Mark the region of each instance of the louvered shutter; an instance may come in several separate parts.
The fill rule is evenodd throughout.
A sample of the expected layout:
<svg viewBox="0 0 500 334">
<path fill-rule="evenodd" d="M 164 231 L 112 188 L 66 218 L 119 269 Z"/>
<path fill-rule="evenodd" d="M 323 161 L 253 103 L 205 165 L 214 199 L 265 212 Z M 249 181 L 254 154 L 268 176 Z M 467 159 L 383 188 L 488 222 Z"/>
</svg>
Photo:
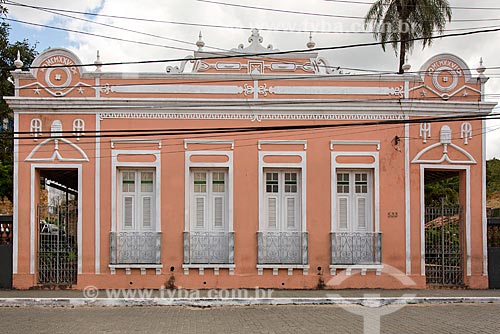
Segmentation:
<svg viewBox="0 0 500 334">
<path fill-rule="evenodd" d="M 286 216 L 287 222 L 286 220 L 286 225 L 288 229 L 295 229 L 296 225 L 296 203 L 295 198 L 288 197 L 286 200 Z"/>
<path fill-rule="evenodd" d="M 338 213 L 338 225 L 340 230 L 346 230 L 348 227 L 348 199 L 344 197 L 340 197 L 339 199 L 338 197 L 338 209 L 337 207 Z"/>
<path fill-rule="evenodd" d="M 149 229 L 147 228 L 151 228 L 152 208 L 152 198 L 149 196 L 145 197 L 143 197 L 142 210 L 143 227 Z"/>
<path fill-rule="evenodd" d="M 203 228 L 205 224 L 205 198 L 203 197 L 196 197 L 195 200 L 195 215 L 196 219 L 195 223 L 197 228 Z"/>
<path fill-rule="evenodd" d="M 357 223 L 358 229 L 363 230 L 365 230 L 367 226 L 366 221 L 366 199 L 362 197 L 358 197 L 357 200 Z"/>
<path fill-rule="evenodd" d="M 134 207 L 134 200 L 133 196 L 125 196 L 123 199 L 123 224 L 124 228 L 128 229 L 133 228 Z"/>
<path fill-rule="evenodd" d="M 224 225 L 224 201 L 223 197 L 215 197 L 214 200 L 214 227 L 218 228 L 222 228 Z"/>
<path fill-rule="evenodd" d="M 278 208 L 277 207 L 277 198 L 275 197 L 269 197 L 268 200 L 268 227 L 271 229 L 275 229 L 277 226 L 277 212 Z"/>
</svg>

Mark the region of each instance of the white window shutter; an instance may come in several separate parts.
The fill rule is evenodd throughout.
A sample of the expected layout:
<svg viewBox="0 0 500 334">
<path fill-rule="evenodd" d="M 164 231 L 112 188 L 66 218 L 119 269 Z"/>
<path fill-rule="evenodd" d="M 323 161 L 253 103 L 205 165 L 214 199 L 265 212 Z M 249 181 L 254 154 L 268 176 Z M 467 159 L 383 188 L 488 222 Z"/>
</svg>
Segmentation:
<svg viewBox="0 0 500 334">
<path fill-rule="evenodd" d="M 286 200 L 286 215 L 287 219 L 286 224 L 287 228 L 294 229 L 296 226 L 296 203 L 295 198 L 289 196 Z"/>
<path fill-rule="evenodd" d="M 357 224 L 359 229 L 366 229 L 366 199 L 363 197 L 358 197 L 357 200 Z"/>
<path fill-rule="evenodd" d="M 273 229 L 277 227 L 277 198 L 275 197 L 269 197 L 268 200 L 268 227 Z"/>
<path fill-rule="evenodd" d="M 338 223 L 339 229 L 344 230 L 348 229 L 348 199 L 344 197 L 342 197 L 338 199 Z"/>
<path fill-rule="evenodd" d="M 223 197 L 215 197 L 214 200 L 214 227 L 216 227 L 220 228 L 224 226 L 224 202 Z"/>
<path fill-rule="evenodd" d="M 131 196 L 125 196 L 123 205 L 124 211 L 123 220 L 124 224 L 124 228 L 132 228 L 133 226 L 133 220 L 134 214 L 133 210 L 134 204 L 134 198 Z"/>
<path fill-rule="evenodd" d="M 205 224 L 205 198 L 203 197 L 196 197 L 195 200 L 196 205 L 195 209 L 196 221 L 196 227 L 201 228 L 203 228 Z"/>
<path fill-rule="evenodd" d="M 149 196 L 145 197 L 143 197 L 142 210 L 143 227 L 146 228 L 151 228 L 152 207 L 152 198 Z"/>
</svg>

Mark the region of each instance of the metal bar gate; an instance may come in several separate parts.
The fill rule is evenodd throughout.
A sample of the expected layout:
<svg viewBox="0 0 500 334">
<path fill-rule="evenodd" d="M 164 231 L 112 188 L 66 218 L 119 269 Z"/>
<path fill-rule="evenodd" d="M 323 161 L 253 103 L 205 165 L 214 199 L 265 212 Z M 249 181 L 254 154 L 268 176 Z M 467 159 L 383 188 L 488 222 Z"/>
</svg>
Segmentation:
<svg viewBox="0 0 500 334">
<path fill-rule="evenodd" d="M 464 284 L 463 241 L 463 236 L 462 211 L 461 207 L 445 207 L 443 203 L 441 207 L 427 207 L 425 211 L 425 266 L 426 280 L 427 284 L 436 285 L 460 286 Z"/>
<path fill-rule="evenodd" d="M 56 206 L 38 205 L 38 212 L 39 231 L 38 246 L 38 283 L 45 285 L 71 285 L 77 283 L 77 253 L 77 226 L 78 216 L 77 207 L 72 205 L 64 206 Z"/>
</svg>

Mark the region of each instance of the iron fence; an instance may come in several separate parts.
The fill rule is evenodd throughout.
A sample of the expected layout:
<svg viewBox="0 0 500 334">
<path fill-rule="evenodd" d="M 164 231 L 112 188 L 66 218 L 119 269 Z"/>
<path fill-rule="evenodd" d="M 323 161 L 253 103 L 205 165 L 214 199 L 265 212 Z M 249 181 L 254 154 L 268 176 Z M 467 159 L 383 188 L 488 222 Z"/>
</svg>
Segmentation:
<svg viewBox="0 0 500 334">
<path fill-rule="evenodd" d="M 462 212 L 461 207 L 445 207 L 444 205 L 440 207 L 427 207 L 425 211 L 425 266 L 426 280 L 428 284 L 447 285 L 463 285 L 463 270 L 464 266 L 463 259 L 463 235 Z"/>
<path fill-rule="evenodd" d="M 55 206 L 39 205 L 37 209 L 37 215 L 39 224 L 38 231 L 38 283 L 46 285 L 71 285 L 77 283 L 77 269 L 78 257 L 77 234 L 78 211 L 76 206 Z"/>
</svg>

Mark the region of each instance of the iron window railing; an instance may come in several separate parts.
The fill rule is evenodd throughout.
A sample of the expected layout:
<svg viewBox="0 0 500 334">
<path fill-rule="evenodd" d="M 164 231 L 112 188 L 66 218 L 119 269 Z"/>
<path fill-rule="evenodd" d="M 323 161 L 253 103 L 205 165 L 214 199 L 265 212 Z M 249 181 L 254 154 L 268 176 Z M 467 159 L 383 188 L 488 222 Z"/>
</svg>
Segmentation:
<svg viewBox="0 0 500 334">
<path fill-rule="evenodd" d="M 308 263 L 308 237 L 307 232 L 258 232 L 258 264 L 291 264 L 304 265 Z"/>
<path fill-rule="evenodd" d="M 110 264 L 161 264 L 160 254 L 161 255 L 161 232 L 110 232 Z"/>
<path fill-rule="evenodd" d="M 234 264 L 234 232 L 184 232 L 184 264 Z"/>
<path fill-rule="evenodd" d="M 331 265 L 350 265 L 373 264 L 381 264 L 382 244 L 382 233 L 364 232 L 333 232 L 331 235 L 331 248 L 332 252 Z"/>
</svg>

